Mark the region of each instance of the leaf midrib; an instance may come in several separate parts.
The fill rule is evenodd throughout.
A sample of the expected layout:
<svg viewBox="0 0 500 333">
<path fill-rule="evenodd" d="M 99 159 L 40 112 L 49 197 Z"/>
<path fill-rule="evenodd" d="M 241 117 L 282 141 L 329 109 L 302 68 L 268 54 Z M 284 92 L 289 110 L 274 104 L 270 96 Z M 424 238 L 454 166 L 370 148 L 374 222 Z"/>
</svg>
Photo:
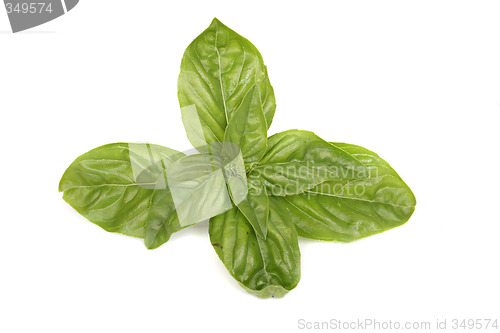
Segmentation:
<svg viewBox="0 0 500 333">
<path fill-rule="evenodd" d="M 66 191 L 72 189 L 83 188 L 87 188 L 106 187 L 122 187 L 137 186 L 156 185 L 156 183 L 133 183 L 129 184 L 107 184 L 89 185 L 85 185 L 73 186 L 68 188 L 63 191 Z"/>
<path fill-rule="evenodd" d="M 217 54 L 217 58 L 219 70 L 219 80 L 222 97 L 222 103 L 224 108 L 224 112 L 226 120 L 226 127 L 229 121 L 228 116 L 226 102 L 225 97 L 222 80 L 222 76 L 221 57 L 219 51 L 217 47 L 218 39 L 218 31 L 219 33 L 218 23 L 216 23 L 215 39 L 215 43 L 214 48 Z"/>
<path fill-rule="evenodd" d="M 400 205 L 384 202 L 373 200 L 362 199 L 360 198 L 346 197 L 332 194 L 319 192 L 307 190 L 305 192 L 311 193 L 314 194 L 322 195 L 344 199 L 360 201 L 372 203 L 376 203 L 383 204 L 395 207 L 406 208 L 413 208 L 416 206 L 408 206 Z"/>
</svg>

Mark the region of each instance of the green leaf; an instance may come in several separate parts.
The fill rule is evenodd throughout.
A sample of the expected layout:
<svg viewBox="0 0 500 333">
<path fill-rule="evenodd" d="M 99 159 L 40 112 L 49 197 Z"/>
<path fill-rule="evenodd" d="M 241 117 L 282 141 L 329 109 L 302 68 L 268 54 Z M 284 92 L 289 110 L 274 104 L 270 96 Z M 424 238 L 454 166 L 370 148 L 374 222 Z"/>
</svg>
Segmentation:
<svg viewBox="0 0 500 333">
<path fill-rule="evenodd" d="M 265 116 L 267 128 L 271 123 L 276 107 L 273 89 L 270 83 L 262 57 L 254 45 L 216 19 L 214 19 L 209 27 L 190 44 L 184 54 L 181 65 L 181 70 L 178 81 L 178 95 L 184 122 L 188 136 L 194 146 L 198 147 L 203 140 L 207 143 L 223 141 L 226 127 L 247 95 L 254 85 L 258 86 L 259 94 L 250 95 L 256 99 L 252 104 L 259 103 Z"/>
<path fill-rule="evenodd" d="M 269 201 L 266 189 L 261 179 L 255 176 L 250 175 L 247 177 L 248 181 L 248 191 L 246 199 L 236 204 L 240 210 L 252 226 L 255 231 L 260 238 L 266 239 L 267 235 L 267 224 L 269 212 Z"/>
<path fill-rule="evenodd" d="M 366 177 L 368 172 L 366 166 L 355 157 L 339 147 L 334 146 L 323 140 L 310 131 L 289 130 L 271 136 L 268 141 L 268 150 L 257 166 L 252 171 L 261 177 L 266 185 L 268 193 L 275 196 L 286 196 L 302 193 L 327 180 L 342 179 L 355 179 Z"/>
<path fill-rule="evenodd" d="M 115 143 L 96 148 L 78 157 L 69 167 L 64 174 L 60 182 L 59 191 L 64 192 L 63 199 L 88 220 L 111 232 L 117 232 L 136 237 L 144 237 L 144 228 L 147 218 L 153 192 L 156 186 L 156 181 L 163 171 L 163 167 L 167 167 L 182 156 L 180 152 L 164 147 L 150 144 L 130 143 Z"/>
<path fill-rule="evenodd" d="M 286 210 L 281 209 L 275 204 L 273 198 L 270 198 L 270 206 L 267 235 L 265 240 L 256 235 L 251 225 L 242 213 L 236 207 L 216 217 L 210 219 L 209 230 L 211 242 L 219 257 L 233 277 L 249 292 L 259 297 L 265 298 L 270 297 L 282 297 L 289 291 L 296 287 L 300 279 L 300 253 L 298 245 L 297 233 L 294 227 L 290 222 Z"/>
<path fill-rule="evenodd" d="M 226 129 L 224 142 L 229 142 L 237 145 L 241 150 L 245 164 L 250 166 L 260 160 L 267 150 L 267 126 L 260 99 L 260 93 L 256 84 L 248 92 L 241 103 L 236 110 Z"/>
<path fill-rule="evenodd" d="M 377 154 L 359 146 L 341 143 L 332 143 L 332 146 L 343 150 L 354 156 L 368 167 L 370 177 L 357 179 L 338 179 L 325 182 L 309 190 L 302 194 L 277 198 L 280 207 L 290 213 L 291 221 L 295 224 L 298 234 L 303 237 L 322 240 L 348 242 L 388 230 L 406 223 L 414 211 L 416 203 L 415 197 L 410 189 L 392 168 L 381 158 Z"/>
<path fill-rule="evenodd" d="M 227 142 L 223 144 L 219 160 L 222 161 L 225 179 L 228 187 L 229 193 L 234 204 L 237 204 L 245 199 L 248 193 L 248 189 L 246 173 L 244 161 L 239 146 Z M 211 150 L 216 152 L 216 149 Z M 214 147 L 214 144 L 210 145 Z"/>
<path fill-rule="evenodd" d="M 166 172 L 163 172 L 160 176 L 151 198 L 149 212 L 145 225 L 144 240 L 145 246 L 149 249 L 153 249 L 157 248 L 169 240 L 172 234 L 184 228 L 184 227 L 180 225 L 176 209 L 170 190 L 167 185 Z"/>
</svg>

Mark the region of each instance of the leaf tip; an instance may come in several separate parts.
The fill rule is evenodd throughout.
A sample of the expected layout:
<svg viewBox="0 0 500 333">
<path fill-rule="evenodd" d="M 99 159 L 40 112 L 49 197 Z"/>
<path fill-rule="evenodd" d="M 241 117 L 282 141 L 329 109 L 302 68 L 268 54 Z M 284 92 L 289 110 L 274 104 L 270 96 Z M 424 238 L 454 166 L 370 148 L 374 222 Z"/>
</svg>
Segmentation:
<svg viewBox="0 0 500 333">
<path fill-rule="evenodd" d="M 219 18 L 214 17 L 214 18 L 211 23 L 209 27 L 209 29 L 212 28 L 218 30 L 216 29 L 221 29 L 225 30 L 227 29 L 232 30 L 229 28 L 218 19 Z"/>
<path fill-rule="evenodd" d="M 144 240 L 144 244 L 148 251 L 149 250 L 154 250 L 158 248 L 165 243 L 162 242 L 154 241 L 145 238 Z"/>
<path fill-rule="evenodd" d="M 170 236 L 167 237 L 167 239 L 159 238 L 157 237 L 157 233 L 153 233 L 149 232 L 147 227 L 146 225 L 146 230 L 143 235 L 145 247 L 149 250 L 153 250 L 158 248 L 168 241 L 170 238 Z"/>
<path fill-rule="evenodd" d="M 222 24 L 215 16 L 210 25 L 211 26 L 217 26 L 218 24 Z"/>
<path fill-rule="evenodd" d="M 248 293 L 253 295 L 259 298 L 281 298 L 285 296 L 290 290 L 286 289 L 282 286 L 278 285 L 269 285 L 260 290 L 257 290 L 251 289 L 240 283 L 240 284 Z"/>
</svg>

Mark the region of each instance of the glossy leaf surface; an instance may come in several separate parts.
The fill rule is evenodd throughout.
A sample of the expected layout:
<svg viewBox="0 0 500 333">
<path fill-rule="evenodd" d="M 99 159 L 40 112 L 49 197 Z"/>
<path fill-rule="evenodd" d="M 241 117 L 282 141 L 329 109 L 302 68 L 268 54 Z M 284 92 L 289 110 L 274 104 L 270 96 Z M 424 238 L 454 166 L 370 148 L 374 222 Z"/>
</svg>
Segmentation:
<svg viewBox="0 0 500 333">
<path fill-rule="evenodd" d="M 247 194 L 246 199 L 236 204 L 242 213 L 247 219 L 257 234 L 265 240 L 267 236 L 267 224 L 269 212 L 269 198 L 265 186 L 260 178 L 250 175 L 248 177 L 248 192 Z"/>
<path fill-rule="evenodd" d="M 366 165 L 369 170 L 369 177 L 358 179 L 339 179 L 325 182 L 299 195 L 290 196 L 277 198 L 280 207 L 287 210 L 300 236 L 313 239 L 348 242 L 385 231 L 401 225 L 408 221 L 414 210 L 416 203 L 415 198 L 411 190 L 391 167 L 375 153 L 359 146 L 334 142 L 332 145 L 351 154 Z"/>
<path fill-rule="evenodd" d="M 249 292 L 260 297 L 281 297 L 296 286 L 300 279 L 300 254 L 296 230 L 287 217 L 286 211 L 280 211 L 279 207 L 270 199 L 270 209 L 268 222 L 267 236 L 265 240 L 256 235 L 250 224 L 242 213 L 236 207 L 210 220 L 209 230 L 211 243 L 220 258 L 232 276 Z"/>
<path fill-rule="evenodd" d="M 368 171 L 364 164 L 355 157 L 339 147 L 334 146 L 323 140 L 310 131 L 290 130 L 271 136 L 268 141 L 268 150 L 253 172 L 258 173 L 265 183 L 269 194 L 276 196 L 285 196 L 299 194 L 327 180 L 342 179 L 355 179 L 367 176 Z"/>
<path fill-rule="evenodd" d="M 116 143 L 96 148 L 77 158 L 68 168 L 60 181 L 59 190 L 64 192 L 63 197 L 73 208 L 90 221 L 111 232 L 117 232 L 136 237 L 143 237 L 144 229 L 150 206 L 150 201 L 158 178 L 163 171 L 163 167 L 167 167 L 184 154 L 168 148 L 152 144 Z"/>
<path fill-rule="evenodd" d="M 246 165 L 251 165 L 259 161 L 265 153 L 267 149 L 267 127 L 265 118 L 260 101 L 260 93 L 257 85 L 254 85 L 243 99 L 242 103 L 238 107 L 228 125 L 225 133 L 224 142 L 228 142 L 237 145 L 240 149 Z"/>
<path fill-rule="evenodd" d="M 195 139 L 192 143 L 196 148 L 200 143 L 200 138 L 204 138 L 206 143 L 223 141 L 226 128 L 238 108 L 254 85 L 258 88 L 260 94 L 252 94 L 252 104 L 259 103 L 265 116 L 267 128 L 271 124 L 276 106 L 273 89 L 270 83 L 262 57 L 254 45 L 216 19 L 214 19 L 210 26 L 187 47 L 182 60 L 180 75 L 178 81 L 178 95 L 181 108 L 185 111 L 189 111 L 190 116 L 183 115 L 183 120 L 190 140 Z M 194 106 L 196 110 L 195 115 L 200 119 L 193 119 L 193 108 L 184 108 Z M 204 133 L 189 133 L 193 130 L 197 131 L 200 126 Z"/>
<path fill-rule="evenodd" d="M 176 209 L 170 190 L 167 185 L 166 178 L 166 173 L 164 172 L 158 181 L 150 202 L 150 207 L 145 225 L 144 240 L 145 246 L 149 249 L 153 249 L 157 248 L 169 240 L 172 234 L 184 228 L 184 227 L 180 225 Z"/>
</svg>

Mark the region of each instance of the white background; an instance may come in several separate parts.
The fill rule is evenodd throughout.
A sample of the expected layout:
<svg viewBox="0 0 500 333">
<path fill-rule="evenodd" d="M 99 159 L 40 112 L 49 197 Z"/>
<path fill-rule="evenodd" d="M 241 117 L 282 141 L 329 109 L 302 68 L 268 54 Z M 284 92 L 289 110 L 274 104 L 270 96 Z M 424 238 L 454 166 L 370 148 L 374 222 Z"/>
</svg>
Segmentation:
<svg viewBox="0 0 500 333">
<path fill-rule="evenodd" d="M 500 241 L 498 153 L 500 114 L 500 3 L 496 1 L 241 1 L 178 1 L 82 0 L 71 12 L 56 20 L 21 34 L 11 34 L 6 13 L 0 6 L 0 99 L 1 125 L 0 332 L 202 332 L 298 332 L 298 320 L 319 321 L 365 318 L 399 321 L 432 321 L 447 318 L 500 318 L 499 259 Z M 375 151 L 389 162 L 415 192 L 418 203 L 415 213 L 405 226 L 349 244 L 301 240 L 302 278 L 297 288 L 282 299 L 259 299 L 248 294 L 230 277 L 210 245 L 206 223 L 181 231 L 160 249 L 147 251 L 140 240 L 105 232 L 75 213 L 57 192 L 58 182 L 66 167 L 79 155 L 102 144 L 121 141 L 148 141 L 180 150 L 191 148 L 182 126 L 175 88 L 181 57 L 188 44 L 207 27 L 215 16 L 258 46 L 268 67 L 278 106 L 270 134 L 292 128 L 311 130 L 327 140 L 359 144 Z"/>
</svg>

